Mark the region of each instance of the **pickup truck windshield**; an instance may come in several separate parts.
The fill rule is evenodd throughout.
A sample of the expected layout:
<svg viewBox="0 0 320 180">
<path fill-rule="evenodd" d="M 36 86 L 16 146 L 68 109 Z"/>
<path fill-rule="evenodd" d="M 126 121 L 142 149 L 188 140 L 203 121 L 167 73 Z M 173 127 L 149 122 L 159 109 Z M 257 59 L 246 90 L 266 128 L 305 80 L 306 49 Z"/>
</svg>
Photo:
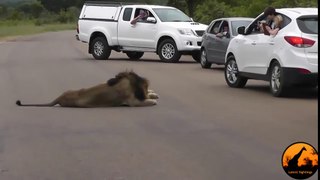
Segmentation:
<svg viewBox="0 0 320 180">
<path fill-rule="evenodd" d="M 153 9 L 162 22 L 192 22 L 192 20 L 185 14 L 181 11 L 177 9 L 167 8 L 153 8 Z"/>
</svg>

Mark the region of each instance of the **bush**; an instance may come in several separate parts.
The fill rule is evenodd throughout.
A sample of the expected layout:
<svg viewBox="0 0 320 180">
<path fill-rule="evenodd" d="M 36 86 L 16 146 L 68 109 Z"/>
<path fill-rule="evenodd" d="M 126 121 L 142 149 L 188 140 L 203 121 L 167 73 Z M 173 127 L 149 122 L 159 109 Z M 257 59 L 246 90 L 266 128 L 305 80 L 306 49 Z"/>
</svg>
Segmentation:
<svg viewBox="0 0 320 180">
<path fill-rule="evenodd" d="M 77 19 L 80 13 L 80 10 L 78 8 L 74 7 L 71 7 L 66 10 L 68 11 L 61 10 L 58 16 L 57 21 L 61 23 L 75 22 Z"/>
</svg>

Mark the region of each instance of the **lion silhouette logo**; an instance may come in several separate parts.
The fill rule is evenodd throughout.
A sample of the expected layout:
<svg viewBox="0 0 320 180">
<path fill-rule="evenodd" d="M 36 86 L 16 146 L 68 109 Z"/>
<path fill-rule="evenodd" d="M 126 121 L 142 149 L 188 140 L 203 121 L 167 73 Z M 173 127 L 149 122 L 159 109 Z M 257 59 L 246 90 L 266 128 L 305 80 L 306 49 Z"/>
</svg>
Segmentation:
<svg viewBox="0 0 320 180">
<path fill-rule="evenodd" d="M 315 174 L 318 169 L 318 153 L 316 149 L 314 147 L 307 143 L 303 142 L 298 142 L 291 144 L 284 152 L 282 156 L 282 165 L 285 172 L 291 177 L 295 179 L 306 179 L 310 177 L 314 174 Z"/>
</svg>

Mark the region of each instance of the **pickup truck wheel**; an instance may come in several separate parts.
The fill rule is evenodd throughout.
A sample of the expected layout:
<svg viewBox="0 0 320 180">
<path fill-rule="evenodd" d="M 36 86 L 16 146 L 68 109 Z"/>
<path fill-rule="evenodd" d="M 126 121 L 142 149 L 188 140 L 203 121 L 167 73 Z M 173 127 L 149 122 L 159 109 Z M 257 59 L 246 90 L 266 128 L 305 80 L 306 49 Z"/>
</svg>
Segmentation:
<svg viewBox="0 0 320 180">
<path fill-rule="evenodd" d="M 193 59 L 197 62 L 199 63 L 201 60 L 201 52 L 200 51 L 198 52 L 194 52 L 192 55 Z"/>
<path fill-rule="evenodd" d="M 175 63 L 179 61 L 181 56 L 181 54 L 178 50 L 175 43 L 172 39 L 165 39 L 160 43 L 158 51 L 159 56 L 162 61 L 170 63 Z"/>
<path fill-rule="evenodd" d="M 231 57 L 228 57 L 225 68 L 225 79 L 227 83 L 230 87 L 237 88 L 243 88 L 246 84 L 248 79 L 239 75 L 239 72 L 235 58 L 233 56 L 229 56 Z"/>
<path fill-rule="evenodd" d="M 132 60 L 139 60 L 144 54 L 144 52 L 126 52 L 127 56 Z"/>
<path fill-rule="evenodd" d="M 111 53 L 111 50 L 106 39 L 103 37 L 96 37 L 92 42 L 92 54 L 96 60 L 107 60 L 109 57 Z"/>
</svg>

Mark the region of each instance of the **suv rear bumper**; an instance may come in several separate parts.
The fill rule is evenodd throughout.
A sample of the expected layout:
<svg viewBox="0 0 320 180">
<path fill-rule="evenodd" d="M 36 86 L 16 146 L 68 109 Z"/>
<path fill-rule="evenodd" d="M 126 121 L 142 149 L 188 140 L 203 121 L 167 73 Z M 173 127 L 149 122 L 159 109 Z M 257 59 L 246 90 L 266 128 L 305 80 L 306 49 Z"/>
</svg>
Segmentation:
<svg viewBox="0 0 320 180">
<path fill-rule="evenodd" d="M 301 69 L 295 68 L 283 68 L 283 75 L 285 78 L 287 83 L 294 85 L 307 84 L 307 85 L 311 84 L 313 85 L 318 84 L 318 73 L 307 73 L 301 72 Z"/>
</svg>

